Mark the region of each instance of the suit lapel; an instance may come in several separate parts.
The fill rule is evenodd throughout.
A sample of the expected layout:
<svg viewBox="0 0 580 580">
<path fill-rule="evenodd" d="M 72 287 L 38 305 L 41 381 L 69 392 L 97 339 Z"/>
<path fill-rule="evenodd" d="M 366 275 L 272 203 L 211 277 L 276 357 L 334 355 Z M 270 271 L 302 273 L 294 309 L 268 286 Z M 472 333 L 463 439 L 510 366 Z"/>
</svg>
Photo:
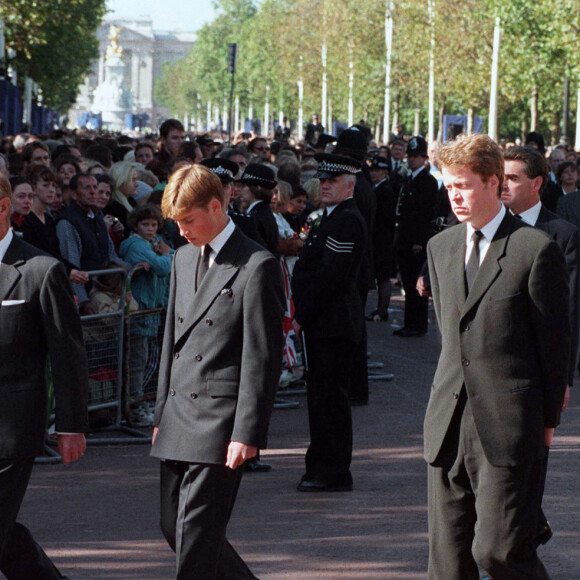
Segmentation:
<svg viewBox="0 0 580 580">
<path fill-rule="evenodd" d="M 20 242 L 16 237 L 14 237 L 7 250 L 3 260 L 0 264 L 0 301 L 6 299 L 22 275 L 17 268 L 25 262 Z"/>
<path fill-rule="evenodd" d="M 464 280 L 465 276 L 465 270 L 466 226 L 463 224 L 458 226 L 454 226 L 452 230 L 455 234 L 449 246 L 449 251 L 447 255 L 448 262 L 439 275 L 440 276 L 445 276 L 449 275 L 449 280 L 459 280 L 462 282 L 455 286 L 455 297 L 460 311 L 462 309 L 466 299 L 466 292 Z"/>
<path fill-rule="evenodd" d="M 472 288 L 468 295 L 462 310 L 462 317 L 477 304 L 500 273 L 502 271 L 501 264 L 501 260 L 505 255 L 505 250 L 509 236 L 513 230 L 513 223 L 516 220 L 507 212 L 490 245 L 485 257 L 480 267 Z"/>
<path fill-rule="evenodd" d="M 236 261 L 240 242 L 240 233 L 237 227 L 217 256 L 215 261 L 209 269 L 202 281 L 197 292 L 193 294 L 186 312 L 183 326 L 184 330 L 183 335 L 198 323 L 200 319 L 220 293 L 237 274 L 239 267 Z M 192 253 L 191 266 L 194 276 L 200 249 Z M 194 277 L 191 279 L 191 292 L 194 288 Z"/>
</svg>

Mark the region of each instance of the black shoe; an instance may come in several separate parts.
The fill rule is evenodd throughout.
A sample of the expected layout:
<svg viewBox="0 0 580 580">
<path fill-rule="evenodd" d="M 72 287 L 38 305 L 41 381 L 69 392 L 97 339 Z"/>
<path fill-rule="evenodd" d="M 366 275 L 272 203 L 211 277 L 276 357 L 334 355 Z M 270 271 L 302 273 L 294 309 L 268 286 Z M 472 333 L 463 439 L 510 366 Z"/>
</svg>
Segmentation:
<svg viewBox="0 0 580 580">
<path fill-rule="evenodd" d="M 403 337 L 420 337 L 425 336 L 426 332 L 421 331 L 412 329 L 409 329 L 404 327 L 393 331 L 393 335 Z"/>
<path fill-rule="evenodd" d="M 553 531 L 549 523 L 547 521 L 544 526 L 539 531 L 534 538 L 534 543 L 537 547 L 540 545 L 545 545 L 553 536 Z"/>
<path fill-rule="evenodd" d="M 260 461 L 250 461 L 244 465 L 244 470 L 248 472 L 267 472 L 271 471 L 272 467 L 271 465 L 264 463 Z"/>
<path fill-rule="evenodd" d="M 365 320 L 367 321 L 376 322 L 386 322 L 390 319 L 388 314 L 384 315 L 380 315 L 378 310 L 374 310 L 369 314 L 365 316 Z"/>
<path fill-rule="evenodd" d="M 297 491 L 306 492 L 347 492 L 352 491 L 353 487 L 352 483 L 339 483 L 329 484 L 317 479 L 310 480 L 302 480 L 297 486 Z"/>
</svg>

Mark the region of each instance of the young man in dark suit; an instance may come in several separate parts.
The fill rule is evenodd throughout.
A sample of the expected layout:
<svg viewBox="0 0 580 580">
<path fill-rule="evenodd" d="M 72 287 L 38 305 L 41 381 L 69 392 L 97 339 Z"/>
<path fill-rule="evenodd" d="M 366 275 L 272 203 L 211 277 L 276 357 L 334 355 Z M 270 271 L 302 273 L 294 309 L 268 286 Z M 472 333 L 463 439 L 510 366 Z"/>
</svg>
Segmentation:
<svg viewBox="0 0 580 580">
<path fill-rule="evenodd" d="M 512 147 L 504 152 L 505 168 L 504 184 L 501 199 L 503 203 L 513 214 L 526 223 L 547 233 L 558 245 L 564 255 L 569 276 L 570 304 L 571 343 L 566 392 L 562 411 L 567 408 L 571 387 L 576 369 L 578 358 L 580 323 L 580 231 L 573 225 L 547 209 L 540 200 L 541 193 L 549 179 L 549 168 L 544 156 L 529 147 Z M 538 524 L 537 544 L 545 544 L 553 534 L 542 510 Z M 549 448 L 546 451 L 546 468 Z"/>
<path fill-rule="evenodd" d="M 165 217 L 175 219 L 188 244 L 177 251 L 174 257 L 155 414 L 152 455 L 161 459 L 161 525 L 165 538 L 176 553 L 177 579 L 251 579 L 255 577 L 225 538 L 226 526 L 234 504 L 245 461 L 255 456 L 258 448 L 264 448 L 268 426 L 281 366 L 284 293 L 279 264 L 273 256 L 241 233 L 228 216 L 224 192 L 219 178 L 206 167 L 195 165 L 179 169 L 171 178 L 163 195 L 162 208 Z"/>
<path fill-rule="evenodd" d="M 63 577 L 26 528 L 16 520 L 31 474 L 35 456 L 43 454 L 46 427 L 48 392 L 46 369 L 48 355 L 54 387 L 56 426 L 59 450 L 65 463 L 74 462 L 82 456 L 86 447 L 84 433 L 87 427 L 88 372 L 80 321 L 65 268 L 60 262 L 17 238 L 9 228 L 11 205 L 11 190 L 7 179 L 0 174 L 0 457 L 0 570 L 7 579 L 58 579 Z"/>
<path fill-rule="evenodd" d="M 319 162 L 317 176 L 320 180 L 321 200 L 327 207 L 320 223 L 312 229 L 299 257 L 293 273 L 292 288 L 295 304 L 294 329 L 299 336 L 303 328 L 308 365 L 307 391 L 310 433 L 310 443 L 306 456 L 306 472 L 298 485 L 298 492 L 352 491 L 353 483 L 350 467 L 352 452 L 352 426 L 348 387 L 353 375 L 352 369 L 358 348 L 363 337 L 364 315 L 358 284 L 358 272 L 367 243 L 367 234 L 365 222 L 354 201 L 353 194 L 360 163 L 344 156 L 318 153 L 315 157 Z"/>
<path fill-rule="evenodd" d="M 549 579 L 548 574 L 537 556 L 535 542 L 543 480 L 545 446 L 549 446 L 559 419 L 567 383 L 570 341 L 568 271 L 561 250 L 546 234 L 526 225 L 506 211 L 499 198 L 504 178 L 504 161 L 500 148 L 487 136 L 475 135 L 444 144 L 439 159 L 452 208 L 461 224 L 432 237 L 427 248 L 431 286 L 436 314 L 442 335 L 442 350 L 433 383 L 424 426 L 425 458 L 428 463 L 429 489 L 429 580 L 479 580 L 478 564 L 494 578 Z"/>
</svg>

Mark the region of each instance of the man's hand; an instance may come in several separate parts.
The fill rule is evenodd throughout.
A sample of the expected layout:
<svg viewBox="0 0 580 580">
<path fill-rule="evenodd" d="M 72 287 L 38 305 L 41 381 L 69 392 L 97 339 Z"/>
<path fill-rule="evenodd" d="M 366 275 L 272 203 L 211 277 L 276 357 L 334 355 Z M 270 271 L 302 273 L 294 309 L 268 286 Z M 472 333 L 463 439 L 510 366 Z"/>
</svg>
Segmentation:
<svg viewBox="0 0 580 580">
<path fill-rule="evenodd" d="M 427 297 L 431 296 L 431 293 L 425 286 L 424 276 L 419 276 L 417 280 L 416 287 L 416 289 L 418 293 L 421 297 Z"/>
<path fill-rule="evenodd" d="M 70 281 L 77 284 L 84 284 L 89 281 L 89 277 L 86 272 L 74 269 L 71 269 L 69 276 Z"/>
<path fill-rule="evenodd" d="M 226 466 L 233 470 L 237 468 L 247 460 L 256 456 L 258 451 L 256 447 L 232 440 L 228 446 L 227 455 Z"/>
<path fill-rule="evenodd" d="M 562 411 L 565 411 L 567 408 L 569 403 L 570 395 L 570 386 L 571 385 L 567 384 L 562 408 Z"/>
<path fill-rule="evenodd" d="M 86 449 L 86 442 L 84 434 L 57 434 L 57 440 L 59 452 L 61 454 L 64 464 L 75 462 L 83 455 Z"/>
<path fill-rule="evenodd" d="M 555 429 L 553 428 L 545 428 L 545 445 L 546 447 L 550 447 L 551 445 Z"/>
<path fill-rule="evenodd" d="M 152 439 L 152 444 L 154 444 L 157 436 L 158 430 L 158 426 L 154 426 L 153 428 Z"/>
</svg>

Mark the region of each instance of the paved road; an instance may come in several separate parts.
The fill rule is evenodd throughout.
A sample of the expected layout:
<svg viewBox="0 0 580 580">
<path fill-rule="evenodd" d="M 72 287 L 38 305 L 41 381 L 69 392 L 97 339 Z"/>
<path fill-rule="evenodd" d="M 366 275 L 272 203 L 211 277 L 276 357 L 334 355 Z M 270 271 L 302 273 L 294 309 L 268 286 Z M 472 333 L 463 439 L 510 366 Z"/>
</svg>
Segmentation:
<svg viewBox="0 0 580 580">
<path fill-rule="evenodd" d="M 371 405 L 353 409 L 355 448 L 353 466 L 355 489 L 352 493 L 330 494 L 299 494 L 294 488 L 303 471 L 303 457 L 308 441 L 307 420 L 304 397 L 300 409 L 274 411 L 269 448 L 262 457 L 275 468 L 269 473 L 245 475 L 230 526 L 229 538 L 261 580 L 412 580 L 425 578 L 427 557 L 426 468 L 422 458 L 422 421 L 438 353 L 438 337 L 434 323 L 425 338 L 403 339 L 393 337 L 391 324 L 401 322 L 400 299 L 394 299 L 391 323 L 369 323 L 369 344 L 373 360 L 380 361 L 397 376 L 393 382 L 371 382 Z M 36 466 L 21 517 L 65 573 L 75 580 L 172 579 L 174 557 L 162 538 L 158 526 L 158 466 L 144 444 L 112 447 L 91 447 L 80 463 L 68 468 L 61 466 Z M 565 414 L 553 447 L 545 507 L 557 535 L 540 551 L 553 580 L 580 580 L 580 493 L 580 394 L 573 393 L 571 407 Z"/>
</svg>

